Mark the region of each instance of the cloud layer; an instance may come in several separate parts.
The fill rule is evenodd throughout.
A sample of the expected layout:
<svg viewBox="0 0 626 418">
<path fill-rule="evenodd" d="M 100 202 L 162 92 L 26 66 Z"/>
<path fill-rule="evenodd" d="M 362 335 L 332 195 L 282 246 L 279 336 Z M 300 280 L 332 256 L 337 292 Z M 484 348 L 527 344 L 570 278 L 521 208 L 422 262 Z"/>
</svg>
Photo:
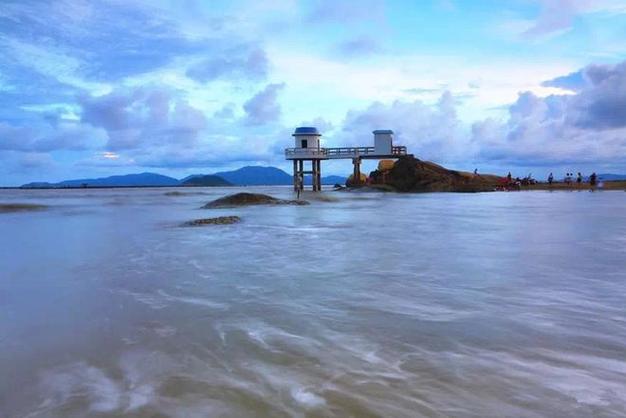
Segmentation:
<svg viewBox="0 0 626 418">
<path fill-rule="evenodd" d="M 502 11 L 451 0 L 414 7 L 376 0 L 357 3 L 320 0 L 259 2 L 244 0 L 211 5 L 193 0 L 173 8 L 168 2 L 59 0 L 55 2 L 5 0 L 0 9 L 0 184 L 18 184 L 34 180 L 61 180 L 72 175 L 88 177 L 126 171 L 164 170 L 173 176 L 249 164 L 283 164 L 282 148 L 290 145 L 293 128 L 301 123 L 319 125 L 327 145 L 367 145 L 374 129 L 389 128 L 416 156 L 458 166 L 481 163 L 505 170 L 512 165 L 604 164 L 619 169 L 623 164 L 626 111 L 626 50 L 612 26 L 624 16 L 626 5 L 620 0 L 531 1 L 507 6 L 504 22 L 517 19 L 525 23 L 514 39 L 489 38 L 491 28 L 479 26 L 500 17 Z M 597 45 L 588 42 L 592 30 L 607 48 L 597 58 Z M 454 27 L 454 32 L 441 33 L 442 27 Z"/>
</svg>

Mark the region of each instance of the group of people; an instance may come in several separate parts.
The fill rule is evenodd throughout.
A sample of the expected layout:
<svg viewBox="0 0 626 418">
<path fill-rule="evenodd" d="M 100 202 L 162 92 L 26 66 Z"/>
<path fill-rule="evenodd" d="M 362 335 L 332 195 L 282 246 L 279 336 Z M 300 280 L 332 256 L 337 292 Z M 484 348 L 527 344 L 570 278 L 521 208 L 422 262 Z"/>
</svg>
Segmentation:
<svg viewBox="0 0 626 418">
<path fill-rule="evenodd" d="M 564 178 L 564 184 L 570 185 L 573 183 L 574 175 L 573 173 L 567 172 Z M 589 177 L 589 184 L 594 187 L 597 183 L 597 175 L 594 171 Z M 584 182 L 583 175 L 579 171 L 576 176 L 576 184 L 580 185 Z M 552 185 L 554 181 L 554 177 L 552 171 L 548 177 L 548 184 Z"/>
<path fill-rule="evenodd" d="M 523 186 L 527 186 L 537 184 L 537 182 L 530 173 L 526 177 L 522 178 L 517 177 L 513 179 L 511 172 L 506 175 L 506 180 L 503 180 L 502 187 L 507 190 L 519 190 Z M 563 180 L 564 183 L 569 186 L 573 184 L 574 178 L 578 186 L 582 186 L 585 181 L 582 173 L 578 172 L 575 177 L 573 173 L 567 172 Z M 597 185 L 598 177 L 594 171 L 588 178 L 588 183 L 593 189 Z M 547 178 L 547 184 L 552 185 L 555 181 L 552 171 Z"/>
</svg>

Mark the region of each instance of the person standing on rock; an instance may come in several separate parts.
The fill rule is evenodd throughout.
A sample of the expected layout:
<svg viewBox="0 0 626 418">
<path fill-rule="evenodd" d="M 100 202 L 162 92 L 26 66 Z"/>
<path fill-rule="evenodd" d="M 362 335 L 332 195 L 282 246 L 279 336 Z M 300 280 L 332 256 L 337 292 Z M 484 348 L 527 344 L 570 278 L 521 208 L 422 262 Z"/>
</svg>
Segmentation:
<svg viewBox="0 0 626 418">
<path fill-rule="evenodd" d="M 553 174 L 551 171 L 548 177 L 548 184 L 551 185 L 552 185 L 554 179 Z"/>
</svg>

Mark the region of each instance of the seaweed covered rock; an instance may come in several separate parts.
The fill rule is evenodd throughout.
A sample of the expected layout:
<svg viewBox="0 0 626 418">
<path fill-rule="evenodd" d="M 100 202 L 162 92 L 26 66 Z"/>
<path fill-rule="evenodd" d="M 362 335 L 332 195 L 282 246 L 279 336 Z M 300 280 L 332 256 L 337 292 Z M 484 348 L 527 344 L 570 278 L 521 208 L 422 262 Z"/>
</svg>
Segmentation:
<svg viewBox="0 0 626 418">
<path fill-rule="evenodd" d="M 227 208 L 256 205 L 306 205 L 310 203 L 303 200 L 290 200 L 278 199 L 268 195 L 242 192 L 217 199 L 203 206 L 204 209 L 223 208 Z"/>
<path fill-rule="evenodd" d="M 224 216 L 222 217 L 208 218 L 189 221 L 182 224 L 181 226 L 188 227 L 202 226 L 211 225 L 228 225 L 240 222 L 242 220 L 237 216 Z"/>
<path fill-rule="evenodd" d="M 38 211 L 42 210 L 47 209 L 47 206 L 39 204 L 21 203 L 13 203 L 1 204 L 0 202 L 0 213 L 18 212 L 33 211 Z"/>
<path fill-rule="evenodd" d="M 432 162 L 422 161 L 411 156 L 399 158 L 391 169 L 383 171 L 377 170 L 371 173 L 371 177 L 374 183 L 388 185 L 401 192 L 475 192 L 492 191 L 497 187 L 498 183 L 503 178 L 492 175 L 475 175 L 471 173 L 450 170 Z"/>
</svg>

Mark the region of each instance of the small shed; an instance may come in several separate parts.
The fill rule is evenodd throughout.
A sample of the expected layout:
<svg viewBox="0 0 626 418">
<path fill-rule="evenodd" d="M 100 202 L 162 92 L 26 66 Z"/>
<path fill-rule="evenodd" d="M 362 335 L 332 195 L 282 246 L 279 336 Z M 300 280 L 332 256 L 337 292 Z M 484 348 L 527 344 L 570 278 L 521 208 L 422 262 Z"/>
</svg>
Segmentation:
<svg viewBox="0 0 626 418">
<path fill-rule="evenodd" d="M 375 154 L 382 155 L 388 155 L 392 154 L 393 140 L 393 130 L 373 130 L 374 138 L 374 149 Z"/>
<path fill-rule="evenodd" d="M 320 149 L 320 139 L 321 135 L 318 130 L 314 127 L 297 127 L 292 135 L 295 139 L 295 148 L 308 149 Z"/>
</svg>

